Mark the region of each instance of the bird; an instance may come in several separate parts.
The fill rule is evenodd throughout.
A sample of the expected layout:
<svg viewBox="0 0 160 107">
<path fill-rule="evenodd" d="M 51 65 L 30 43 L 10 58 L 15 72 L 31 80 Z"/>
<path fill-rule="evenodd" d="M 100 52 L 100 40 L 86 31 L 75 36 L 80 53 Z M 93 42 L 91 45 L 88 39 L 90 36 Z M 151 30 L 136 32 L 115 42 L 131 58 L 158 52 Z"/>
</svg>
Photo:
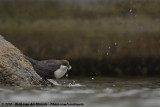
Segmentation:
<svg viewBox="0 0 160 107">
<path fill-rule="evenodd" d="M 24 57 L 32 64 L 32 65 L 37 74 L 43 78 L 44 80 L 51 79 L 59 79 L 63 77 L 67 72 L 67 70 L 71 70 L 72 66 L 70 64 L 68 60 L 53 60 L 55 59 L 49 60 L 45 60 L 39 61 L 31 58 L 27 56 Z"/>
</svg>

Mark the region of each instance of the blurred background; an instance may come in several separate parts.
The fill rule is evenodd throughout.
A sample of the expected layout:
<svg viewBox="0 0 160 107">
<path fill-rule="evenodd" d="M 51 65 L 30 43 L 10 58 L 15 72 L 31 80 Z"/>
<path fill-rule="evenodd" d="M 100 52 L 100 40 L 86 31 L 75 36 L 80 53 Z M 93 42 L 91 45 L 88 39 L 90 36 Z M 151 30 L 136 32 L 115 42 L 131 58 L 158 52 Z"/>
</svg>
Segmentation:
<svg viewBox="0 0 160 107">
<path fill-rule="evenodd" d="M 0 0 L 0 34 L 17 47 L 26 55 L 38 60 L 51 59 L 65 59 L 69 60 L 73 68 L 72 70 L 68 72 L 70 77 L 79 76 L 87 77 L 92 76 L 108 76 L 113 77 L 122 76 L 160 76 L 160 0 Z"/>
</svg>

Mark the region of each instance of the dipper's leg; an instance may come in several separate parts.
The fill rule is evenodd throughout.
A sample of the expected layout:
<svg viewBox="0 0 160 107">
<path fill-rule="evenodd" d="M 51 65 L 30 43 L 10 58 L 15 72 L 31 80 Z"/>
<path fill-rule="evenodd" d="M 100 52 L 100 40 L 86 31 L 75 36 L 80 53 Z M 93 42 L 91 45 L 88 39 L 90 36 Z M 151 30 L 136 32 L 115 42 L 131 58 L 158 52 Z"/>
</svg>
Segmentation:
<svg viewBox="0 0 160 107">
<path fill-rule="evenodd" d="M 57 85 L 62 85 L 60 84 L 55 80 L 53 79 L 48 79 L 48 82 L 49 80 L 52 84 Z"/>
</svg>

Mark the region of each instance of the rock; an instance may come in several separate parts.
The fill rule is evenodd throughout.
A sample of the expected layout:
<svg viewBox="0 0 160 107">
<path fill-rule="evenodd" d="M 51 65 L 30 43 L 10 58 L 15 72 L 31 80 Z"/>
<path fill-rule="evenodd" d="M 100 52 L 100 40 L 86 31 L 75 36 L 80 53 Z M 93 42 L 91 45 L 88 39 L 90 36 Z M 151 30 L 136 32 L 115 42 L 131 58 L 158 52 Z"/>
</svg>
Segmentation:
<svg viewBox="0 0 160 107">
<path fill-rule="evenodd" d="M 3 85 L 9 85 L 24 86 L 41 85 L 53 85 L 50 82 L 46 81 L 42 81 L 42 79 L 34 70 L 31 63 L 27 60 L 25 58 L 22 52 L 9 42 L 7 41 L 0 35 L 0 84 Z"/>
</svg>

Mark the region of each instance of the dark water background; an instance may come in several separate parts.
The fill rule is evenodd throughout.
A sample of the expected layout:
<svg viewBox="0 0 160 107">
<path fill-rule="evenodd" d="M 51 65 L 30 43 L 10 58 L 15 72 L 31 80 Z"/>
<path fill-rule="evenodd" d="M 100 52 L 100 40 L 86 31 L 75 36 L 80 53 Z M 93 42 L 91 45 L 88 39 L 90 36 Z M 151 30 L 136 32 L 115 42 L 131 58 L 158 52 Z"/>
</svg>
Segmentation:
<svg viewBox="0 0 160 107">
<path fill-rule="evenodd" d="M 68 59 L 73 67 L 73 68 L 69 75 L 74 76 L 113 76 L 111 77 L 120 76 L 154 76 L 160 75 L 160 27 L 160 0 L 0 0 L 0 34 L 4 36 L 9 41 L 12 43 L 26 55 L 35 59 L 41 60 L 48 59 Z"/>
<path fill-rule="evenodd" d="M 14 104 L 11 107 L 16 103 L 21 103 L 25 104 L 36 103 L 44 104 L 44 103 L 48 104 L 48 107 L 52 107 L 56 106 L 50 105 L 51 103 L 58 104 L 83 104 L 82 107 L 136 107 L 159 107 L 160 103 L 160 79 L 155 77 L 156 78 L 103 78 L 98 77 L 94 78 L 81 78 L 63 79 L 58 81 L 58 83 L 62 85 L 51 87 L 0 87 L 0 100 L 1 104 L 10 103 Z M 74 82 L 76 84 L 70 84 Z"/>
</svg>

